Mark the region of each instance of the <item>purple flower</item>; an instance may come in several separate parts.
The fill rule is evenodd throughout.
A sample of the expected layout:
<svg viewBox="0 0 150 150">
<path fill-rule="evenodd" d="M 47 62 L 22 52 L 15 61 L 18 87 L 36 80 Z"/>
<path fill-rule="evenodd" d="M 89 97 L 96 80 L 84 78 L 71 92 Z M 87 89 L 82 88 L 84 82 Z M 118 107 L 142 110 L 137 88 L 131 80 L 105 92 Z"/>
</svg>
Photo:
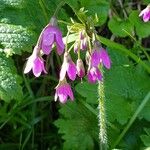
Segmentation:
<svg viewBox="0 0 150 150">
<path fill-rule="evenodd" d="M 73 102 L 74 98 L 73 93 L 71 87 L 70 86 L 66 81 L 66 79 L 62 80 L 64 81 L 60 81 L 56 88 L 55 99 L 56 102 L 58 97 L 59 97 L 59 101 L 62 103 L 66 103 L 66 102 L 69 96 L 70 98 Z"/>
<path fill-rule="evenodd" d="M 143 9 L 139 15 L 139 17 L 143 16 L 143 20 L 144 22 L 148 22 L 150 19 L 150 3 L 144 10 Z"/>
<path fill-rule="evenodd" d="M 65 52 L 64 57 L 64 61 L 61 68 L 60 74 L 60 78 L 61 82 L 65 77 L 66 75 L 66 71 L 68 76 L 71 80 L 73 80 L 74 81 L 76 77 L 76 74 L 77 72 L 75 63 L 73 62 L 69 53 L 67 52 Z"/>
<path fill-rule="evenodd" d="M 78 58 L 76 66 L 77 69 L 77 73 L 80 78 L 83 78 L 85 74 L 85 70 L 83 62 L 80 58 L 79 60 Z"/>
<path fill-rule="evenodd" d="M 91 83 L 95 83 L 98 79 L 99 81 L 102 80 L 102 75 L 100 71 L 97 67 L 92 67 L 88 70 L 87 77 L 88 75 L 88 81 Z"/>
<path fill-rule="evenodd" d="M 92 51 L 91 60 L 92 66 L 97 67 L 100 63 L 104 63 L 102 64 L 108 69 L 110 69 L 111 65 L 111 62 L 108 54 L 106 50 L 101 47 L 101 48 L 94 49 L 93 53 Z"/>
<path fill-rule="evenodd" d="M 33 52 L 31 56 L 28 58 L 24 71 L 25 74 L 31 71 L 32 70 L 34 75 L 37 77 L 39 77 L 41 75 L 42 71 L 45 73 L 47 73 L 44 66 L 44 59 L 43 61 L 42 57 L 38 56 L 38 49 L 39 48 L 35 47 Z"/>
<path fill-rule="evenodd" d="M 52 17 L 50 22 L 43 30 L 41 34 L 41 44 L 40 48 L 42 49 L 43 53 L 47 55 L 51 52 L 52 46 L 54 43 L 55 41 L 57 48 L 57 52 L 60 56 L 63 53 L 65 45 L 64 47 L 64 44 L 62 38 L 62 34 L 60 30 L 57 26 L 57 21 L 55 17 Z"/>
</svg>

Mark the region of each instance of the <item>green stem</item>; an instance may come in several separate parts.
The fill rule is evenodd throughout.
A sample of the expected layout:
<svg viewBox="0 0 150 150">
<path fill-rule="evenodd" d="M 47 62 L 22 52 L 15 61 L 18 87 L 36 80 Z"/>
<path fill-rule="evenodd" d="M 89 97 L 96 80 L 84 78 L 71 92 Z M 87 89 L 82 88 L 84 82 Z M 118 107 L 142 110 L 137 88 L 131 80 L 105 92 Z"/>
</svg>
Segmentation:
<svg viewBox="0 0 150 150">
<path fill-rule="evenodd" d="M 147 70 L 148 73 L 150 73 L 150 66 L 143 62 L 141 59 L 131 52 L 131 50 L 126 49 L 123 45 L 116 43 L 106 38 L 99 36 L 97 36 L 97 39 L 102 43 L 111 48 L 115 48 L 112 50 L 116 50 L 124 53 L 129 56 L 138 63 L 142 65 L 140 66 L 143 66 L 144 69 Z"/>
<path fill-rule="evenodd" d="M 62 23 L 66 25 L 70 25 L 72 24 L 63 20 L 58 20 L 58 23 Z"/>
<path fill-rule="evenodd" d="M 104 89 L 104 85 L 103 80 L 101 83 L 99 80 L 98 90 L 99 100 L 98 98 L 99 102 L 98 108 L 99 110 L 99 115 L 98 113 L 99 122 L 100 132 L 99 130 L 100 145 L 100 150 L 107 150 L 107 137 L 106 124 L 106 120 L 105 105 L 105 100 Z"/>
<path fill-rule="evenodd" d="M 65 52 L 68 52 L 68 39 L 70 32 L 72 28 L 68 29 L 68 31 L 66 37 L 66 41 Z"/>
<path fill-rule="evenodd" d="M 49 20 L 49 18 L 46 12 L 45 7 L 42 0 L 39 0 L 39 3 L 41 7 L 46 20 L 47 23 Z"/>
<path fill-rule="evenodd" d="M 23 75 L 24 81 L 27 89 L 30 95 L 32 101 L 34 101 L 35 97 L 33 93 L 29 83 L 25 77 L 24 73 Z M 31 120 L 32 119 L 33 120 L 35 116 L 36 107 L 36 103 L 32 103 L 34 104 L 31 106 L 32 112 Z M 30 132 L 32 133 L 32 143 L 31 141 L 32 145 L 31 147 L 34 148 L 34 135 L 35 137 L 34 132 L 34 125 L 33 125 Z M 29 140 L 29 137 L 26 139 Z M 31 135 L 30 133 L 29 136 Z M 26 145 L 26 140 L 25 143 Z"/>
<path fill-rule="evenodd" d="M 57 16 L 59 11 L 61 8 L 61 7 L 67 2 L 63 1 L 59 3 L 55 11 L 53 16 Z"/>
<path fill-rule="evenodd" d="M 88 35 L 87 38 L 88 42 L 89 50 L 90 55 L 92 53 L 92 49 L 91 45 L 90 38 Z"/>
<path fill-rule="evenodd" d="M 135 43 L 136 41 L 136 43 L 144 53 L 150 63 L 150 57 L 146 50 L 145 51 L 144 47 L 142 47 L 136 39 L 136 38 L 132 36 L 129 32 L 124 29 L 122 30 L 129 35 L 134 41 Z"/>
<path fill-rule="evenodd" d="M 81 41 L 79 40 L 78 43 L 78 53 L 77 51 L 78 55 L 78 59 L 82 58 L 81 57 L 80 53 Z M 79 33 L 79 38 L 80 40 L 80 35 Z"/>
<path fill-rule="evenodd" d="M 146 50 L 140 45 L 139 46 L 142 51 L 143 51 L 149 62 L 150 62 L 150 57 Z"/>
<path fill-rule="evenodd" d="M 76 43 L 72 44 L 68 50 L 69 53 L 73 48 L 75 44 Z"/>
<path fill-rule="evenodd" d="M 24 74 L 23 73 L 23 77 L 25 84 L 25 85 L 28 91 L 31 98 L 34 99 L 34 95 L 32 90 L 29 84 L 29 83 L 26 78 Z"/>
<path fill-rule="evenodd" d="M 149 99 L 150 101 L 150 91 L 145 97 L 137 109 L 133 115 L 124 129 L 117 139 L 114 143 L 112 147 L 113 150 L 119 143 L 126 133 L 135 120 L 139 114 L 141 112 L 148 101 Z"/>
</svg>

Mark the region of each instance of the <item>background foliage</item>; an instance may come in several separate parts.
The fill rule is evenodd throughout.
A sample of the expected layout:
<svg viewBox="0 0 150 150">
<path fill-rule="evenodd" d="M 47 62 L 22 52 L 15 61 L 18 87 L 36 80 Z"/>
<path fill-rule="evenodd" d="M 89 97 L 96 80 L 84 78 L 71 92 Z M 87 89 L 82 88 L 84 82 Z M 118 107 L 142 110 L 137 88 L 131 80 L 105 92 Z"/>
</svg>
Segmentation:
<svg viewBox="0 0 150 150">
<path fill-rule="evenodd" d="M 54 89 L 58 81 L 58 76 L 62 60 L 56 56 L 54 51 L 48 60 L 50 65 L 49 73 L 47 76 L 43 75 L 39 78 L 34 78 L 32 74 L 24 76 L 22 73 L 26 59 L 30 54 L 42 29 L 48 22 L 50 18 L 53 14 L 60 0 L 1 0 L 0 3 L 0 149 L 5 150 L 12 149 L 39 149 L 43 150 L 50 149 L 55 150 L 57 149 L 74 150 L 78 149 L 83 150 L 99 149 L 98 128 L 97 116 L 98 112 L 97 107 L 98 103 L 97 98 L 97 84 L 93 85 L 87 83 L 85 78 L 81 84 L 79 79 L 71 84 L 74 90 L 76 100 L 63 105 L 53 102 Z M 145 149 L 150 148 L 150 128 L 149 124 L 150 118 L 150 100 L 143 106 L 145 98 L 150 89 L 150 56 L 148 55 L 150 52 L 150 23 L 144 23 L 138 16 L 140 11 L 139 8 L 143 9 L 150 1 L 148 0 L 138 1 L 120 0 L 116 1 L 102 0 L 66 0 L 67 4 L 65 4 L 59 13 L 59 22 L 66 21 L 70 22 L 70 17 L 78 21 L 75 14 L 79 9 L 83 7 L 88 10 L 87 14 L 88 16 L 97 14 L 99 21 L 95 26 L 98 34 L 112 40 L 110 41 L 101 37 L 99 38 L 109 52 L 112 62 L 112 67 L 109 71 L 105 70 L 105 86 L 106 104 L 108 139 L 110 149 L 116 148 L 132 150 Z M 65 37 L 67 31 L 66 24 L 59 23 Z M 134 116 L 140 106 L 142 106 L 140 113 L 135 117 L 133 122 L 129 122 Z M 123 133 L 126 128 L 127 130 Z"/>
</svg>

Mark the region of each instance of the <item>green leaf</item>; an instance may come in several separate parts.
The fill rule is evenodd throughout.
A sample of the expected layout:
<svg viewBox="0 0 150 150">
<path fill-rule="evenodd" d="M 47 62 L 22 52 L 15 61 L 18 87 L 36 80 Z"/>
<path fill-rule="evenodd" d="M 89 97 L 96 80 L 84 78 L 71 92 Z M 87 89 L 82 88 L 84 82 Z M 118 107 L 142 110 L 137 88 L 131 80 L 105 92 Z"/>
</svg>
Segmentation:
<svg viewBox="0 0 150 150">
<path fill-rule="evenodd" d="M 20 81 L 18 80 L 19 78 L 16 74 L 16 68 L 14 66 L 13 62 L 10 58 L 6 58 L 6 57 L 1 51 L 0 53 L 0 98 L 5 101 L 8 102 L 12 99 L 20 100 L 22 98 L 22 94 L 23 95 L 21 86 L 19 84 Z"/>
<path fill-rule="evenodd" d="M 148 5 L 150 2 L 150 0 L 143 0 L 143 3 Z"/>
<path fill-rule="evenodd" d="M 108 16 L 109 6 L 109 2 L 107 1 L 101 0 L 101 1 L 85 0 L 81 0 L 81 3 L 82 7 L 86 7 L 84 8 L 88 10 L 88 16 L 90 15 L 95 16 L 96 13 L 99 19 L 99 23 L 98 21 L 97 25 L 101 25 L 105 23 Z"/>
<path fill-rule="evenodd" d="M 150 128 L 146 128 L 144 129 L 146 133 L 146 134 L 141 135 L 140 137 L 145 146 L 150 147 Z"/>
<path fill-rule="evenodd" d="M 130 22 L 135 26 L 136 32 L 136 33 L 139 37 L 144 38 L 150 36 L 150 22 L 145 22 L 142 20 L 142 16 L 140 19 L 139 14 L 139 12 L 137 11 L 132 11 L 132 12 L 129 17 Z"/>
<path fill-rule="evenodd" d="M 82 82 L 84 83 L 80 83 L 76 85 L 75 90 L 82 96 L 86 98 L 86 100 L 88 103 L 97 104 L 98 99 L 97 88 L 97 84 L 91 84 L 87 82 Z"/>
<path fill-rule="evenodd" d="M 58 119 L 59 120 L 55 121 L 55 125 L 59 128 L 59 133 L 63 134 L 62 138 L 65 140 L 64 145 L 64 149 L 69 150 L 69 149 L 76 150 L 78 149 L 83 150 L 89 150 L 94 149 L 94 140 L 98 141 L 98 124 L 96 116 L 88 110 L 85 106 L 80 103 L 77 104 L 76 102 L 67 102 L 67 104 L 63 105 L 61 109 L 60 110 L 61 116 L 62 114 L 64 118 Z"/>
<path fill-rule="evenodd" d="M 106 112 L 108 117 L 107 117 L 110 122 L 114 122 L 116 120 L 121 124 L 125 124 L 134 112 L 140 103 L 141 99 L 145 98 L 144 97 L 150 89 L 149 85 L 150 85 L 148 74 L 142 70 L 143 71 L 140 70 L 139 65 L 135 68 L 129 61 L 127 57 L 125 57 L 119 53 L 115 53 L 114 51 L 110 49 L 109 51 L 112 62 L 112 66 L 110 70 L 106 70 L 104 76 L 105 81 L 104 82 L 105 87 L 106 105 Z M 91 84 L 85 82 L 77 84 L 76 89 L 76 90 L 81 96 L 85 97 L 87 102 L 93 104 L 97 104 L 97 85 L 95 84 Z M 148 118 L 150 116 L 148 111 L 149 107 L 148 108 L 148 104 L 142 112 L 141 111 L 141 116 L 143 115 L 144 118 Z M 134 107 L 130 104 L 134 103 L 135 107 Z"/>
<path fill-rule="evenodd" d="M 0 3 L 0 9 L 2 7 L 3 8 L 8 7 L 19 8 L 23 8 L 21 7 L 25 4 L 25 0 L 1 0 Z"/>
<path fill-rule="evenodd" d="M 31 48 L 32 44 L 34 44 L 34 40 L 35 34 L 28 29 L 18 25 L 19 26 L 13 25 L 12 25 L 0 23 L 0 42 L 5 49 L 12 49 L 15 54 L 21 54 L 21 50 L 26 51 L 31 51 L 32 47 Z"/>
<path fill-rule="evenodd" d="M 148 73 L 150 73 L 150 69 L 149 65 L 142 60 L 132 52 L 130 52 L 132 51 L 126 48 L 122 45 L 112 41 L 108 39 L 101 36 L 97 36 L 97 39 L 102 43 L 110 48 L 114 49 L 117 53 L 121 53 L 128 56 L 129 57 L 131 57 L 135 62 L 139 64 L 146 70 L 147 70 Z"/>
<path fill-rule="evenodd" d="M 109 21 L 108 26 L 112 33 L 117 36 L 124 37 L 128 36 L 128 34 L 126 33 L 128 33 L 132 34 L 133 30 L 133 26 L 130 22 L 129 20 L 122 20 L 118 18 L 114 17 L 110 20 Z"/>
</svg>

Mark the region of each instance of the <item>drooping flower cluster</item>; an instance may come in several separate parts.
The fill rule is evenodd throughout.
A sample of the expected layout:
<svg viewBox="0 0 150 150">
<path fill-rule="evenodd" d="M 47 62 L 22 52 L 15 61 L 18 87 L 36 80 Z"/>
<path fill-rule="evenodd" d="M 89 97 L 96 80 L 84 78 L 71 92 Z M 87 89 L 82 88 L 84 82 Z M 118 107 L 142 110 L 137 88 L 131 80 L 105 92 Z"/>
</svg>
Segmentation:
<svg viewBox="0 0 150 150">
<path fill-rule="evenodd" d="M 148 22 L 150 19 L 150 3 L 145 9 L 140 12 L 139 17 L 143 16 L 141 17 L 143 17 L 143 21 L 146 22 Z"/>
<path fill-rule="evenodd" d="M 53 44 L 56 43 L 57 48 L 57 52 L 60 56 L 63 52 L 65 47 L 62 38 L 62 34 L 58 27 L 57 26 L 57 19 L 54 17 L 52 17 L 49 24 L 44 28 L 40 35 L 37 43 L 35 47 L 34 48 L 32 55 L 28 58 L 24 71 L 25 74 L 31 71 L 32 70 L 34 75 L 37 77 L 39 77 L 41 75 L 42 71 L 45 73 L 47 73 L 45 68 L 44 65 L 44 61 L 42 57 L 42 53 L 48 55 L 50 54 Z"/>
<path fill-rule="evenodd" d="M 59 82 L 55 89 L 56 89 L 55 98 L 55 102 L 59 97 L 59 101 L 62 103 L 66 103 L 66 102 L 69 97 L 72 102 L 74 99 L 73 92 L 71 88 L 71 87 L 67 81 L 67 78 L 73 81 L 75 80 L 77 76 L 82 80 L 82 79 L 87 73 L 87 78 L 90 83 L 95 83 L 102 80 L 102 74 L 100 69 L 102 65 L 103 66 L 109 70 L 111 66 L 111 62 L 107 52 L 100 44 L 99 41 L 95 40 L 96 38 L 95 36 L 93 40 L 87 33 L 85 27 L 77 31 L 77 37 L 75 41 L 69 50 L 64 45 L 61 32 L 57 25 L 57 21 L 55 17 L 52 17 L 49 24 L 43 29 L 40 35 L 37 43 L 33 51 L 32 55 L 28 58 L 25 69 L 24 68 L 24 73 L 28 73 L 32 70 L 34 75 L 38 77 L 40 76 L 42 72 L 47 73 L 47 72 L 44 65 L 44 59 L 41 57 L 44 55 L 48 55 L 51 53 L 54 43 L 56 46 L 56 50 L 59 56 L 60 55 L 64 53 L 64 55 L 63 62 L 61 67 L 60 74 Z M 74 52 L 77 56 L 76 65 L 74 62 L 70 54 L 70 50 L 74 47 Z M 86 61 L 87 67 L 85 65 L 85 60 L 82 59 L 80 55 L 81 53 L 85 54 L 86 52 Z M 67 40 L 66 43 L 67 45 Z M 87 68 L 87 72 L 86 69 Z"/>
</svg>

